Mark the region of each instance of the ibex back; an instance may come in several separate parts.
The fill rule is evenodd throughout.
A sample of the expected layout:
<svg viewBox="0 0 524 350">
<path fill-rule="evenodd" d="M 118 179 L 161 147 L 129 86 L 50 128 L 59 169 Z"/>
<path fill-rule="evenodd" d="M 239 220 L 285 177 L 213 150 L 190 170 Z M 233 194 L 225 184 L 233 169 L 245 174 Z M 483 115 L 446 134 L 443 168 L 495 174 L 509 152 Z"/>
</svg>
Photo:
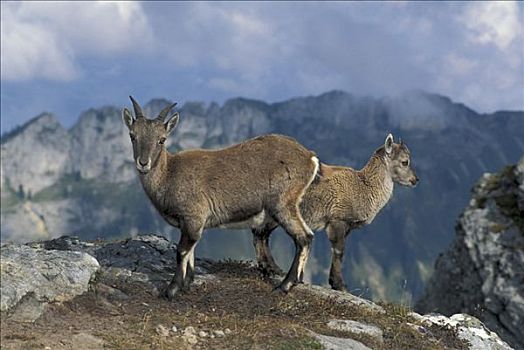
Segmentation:
<svg viewBox="0 0 524 350">
<path fill-rule="evenodd" d="M 215 150 L 189 150 L 171 154 L 166 149 L 163 143 L 178 123 L 179 116 L 176 112 L 165 122 L 168 113 L 176 105 L 166 106 L 155 120 L 146 119 L 139 104 L 132 98 L 136 119 L 126 107 L 123 111 L 123 119 L 129 130 L 133 146 L 134 159 L 143 188 L 155 207 L 168 223 L 181 229 L 181 234 L 177 255 L 177 268 L 174 276 L 165 294 L 170 300 L 178 290 L 188 288 L 194 276 L 194 249 L 205 228 L 230 226 L 252 228 L 267 220 L 278 222 L 293 239 L 297 248 L 292 265 L 286 277 L 278 288 L 286 293 L 295 284 L 301 281 L 313 234 L 301 217 L 299 206 L 302 196 L 315 177 L 318 169 L 318 160 L 315 155 L 292 138 L 278 135 L 267 135 L 248 140 L 227 148 Z"/>
</svg>

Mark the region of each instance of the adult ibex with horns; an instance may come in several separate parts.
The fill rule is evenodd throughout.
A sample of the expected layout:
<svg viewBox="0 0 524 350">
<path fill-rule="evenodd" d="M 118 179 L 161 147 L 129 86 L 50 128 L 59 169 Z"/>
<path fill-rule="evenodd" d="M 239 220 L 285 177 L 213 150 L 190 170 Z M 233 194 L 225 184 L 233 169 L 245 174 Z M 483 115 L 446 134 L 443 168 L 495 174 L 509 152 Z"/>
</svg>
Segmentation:
<svg viewBox="0 0 524 350">
<path fill-rule="evenodd" d="M 296 248 L 295 256 L 288 274 L 277 288 L 287 293 L 293 285 L 301 281 L 313 234 L 302 218 L 298 207 L 303 195 L 316 176 L 319 162 L 316 155 L 291 138 L 279 135 L 260 136 L 226 148 L 214 150 L 197 149 L 171 153 L 166 150 L 164 143 L 179 121 L 178 112 L 165 119 L 176 104 L 165 107 L 156 119 L 147 119 L 138 103 L 130 96 L 134 108 L 135 118 L 127 108 L 123 108 L 123 120 L 129 131 L 133 147 L 134 160 L 143 188 L 153 204 L 166 221 L 182 231 L 178 247 L 176 272 L 166 291 L 166 296 L 171 300 L 178 290 L 188 288 L 194 276 L 194 249 L 205 228 L 220 227 L 250 228 L 257 227 L 267 220 L 278 223 L 294 240 Z"/>
</svg>

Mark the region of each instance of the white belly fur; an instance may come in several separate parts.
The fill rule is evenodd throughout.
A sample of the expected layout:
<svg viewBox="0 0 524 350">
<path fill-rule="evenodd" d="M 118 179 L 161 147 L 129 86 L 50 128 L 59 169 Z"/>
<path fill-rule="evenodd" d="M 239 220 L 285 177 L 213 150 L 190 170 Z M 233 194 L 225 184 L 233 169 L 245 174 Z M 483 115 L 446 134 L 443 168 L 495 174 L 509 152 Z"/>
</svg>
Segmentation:
<svg viewBox="0 0 524 350">
<path fill-rule="evenodd" d="M 265 211 L 261 211 L 261 212 L 247 220 L 239 222 L 228 223 L 226 224 L 221 225 L 217 226 L 220 228 L 227 229 L 249 229 L 257 227 L 259 227 L 268 219 L 266 214 Z"/>
</svg>

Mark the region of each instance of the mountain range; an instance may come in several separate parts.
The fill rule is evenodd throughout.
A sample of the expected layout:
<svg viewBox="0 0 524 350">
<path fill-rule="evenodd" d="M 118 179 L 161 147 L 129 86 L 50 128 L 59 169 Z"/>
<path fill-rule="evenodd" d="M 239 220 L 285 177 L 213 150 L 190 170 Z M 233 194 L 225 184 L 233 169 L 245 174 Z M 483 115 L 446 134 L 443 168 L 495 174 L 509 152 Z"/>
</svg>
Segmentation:
<svg viewBox="0 0 524 350">
<path fill-rule="evenodd" d="M 221 105 L 215 103 L 187 102 L 180 109 L 180 124 L 166 144 L 171 151 L 198 147 L 209 148 L 223 147 L 260 134 L 277 133 L 289 135 L 316 152 L 322 162 L 361 168 L 390 131 L 409 145 L 413 166 L 422 182 L 414 189 L 396 186 L 393 197 L 371 225 L 352 233 L 346 246 L 345 277 L 351 292 L 370 298 L 409 302 L 420 295 L 431 273 L 435 257 L 451 243 L 456 219 L 468 201 L 470 188 L 483 173 L 497 170 L 504 165 L 517 162 L 524 152 L 524 111 L 501 111 L 489 114 L 481 114 L 446 97 L 421 91 L 414 91 L 397 96 L 380 98 L 355 96 L 342 91 L 332 91 L 318 96 L 302 97 L 276 103 L 234 98 Z M 179 233 L 163 221 L 149 203 L 137 179 L 132 160 L 132 150 L 127 131 L 121 120 L 121 107 L 108 106 L 85 111 L 71 128 L 65 129 L 51 113 L 44 113 L 1 137 L 1 241 L 24 241 L 53 238 L 65 234 L 74 234 L 83 239 L 119 238 L 140 233 L 156 232 L 176 240 Z M 250 232 L 209 230 L 197 248 L 197 255 L 218 258 L 246 259 L 254 256 Z M 308 279 L 319 284 L 326 284 L 330 257 L 329 242 L 321 232 L 316 237 L 308 267 Z M 272 239 L 271 245 L 277 260 L 284 269 L 290 264 L 293 248 L 291 240 L 279 231 Z M 154 116 L 171 101 L 155 99 L 144 105 L 145 115 Z"/>
</svg>

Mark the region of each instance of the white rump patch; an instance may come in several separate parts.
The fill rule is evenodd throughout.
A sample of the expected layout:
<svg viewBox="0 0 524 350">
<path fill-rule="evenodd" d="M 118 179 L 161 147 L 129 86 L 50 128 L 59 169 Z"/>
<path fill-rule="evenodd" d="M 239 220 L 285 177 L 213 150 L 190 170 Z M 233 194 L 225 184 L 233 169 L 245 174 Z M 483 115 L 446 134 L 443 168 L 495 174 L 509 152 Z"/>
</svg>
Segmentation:
<svg viewBox="0 0 524 350">
<path fill-rule="evenodd" d="M 300 204 L 306 191 L 314 180 L 319 169 L 319 163 L 320 165 L 319 159 L 315 156 L 314 155 L 311 159 L 315 165 L 313 174 L 312 175 L 309 182 L 300 195 L 298 201 L 297 206 L 300 206 Z M 299 219 L 304 229 L 310 236 L 314 236 L 314 233 L 304 220 L 299 209 Z"/>
</svg>

